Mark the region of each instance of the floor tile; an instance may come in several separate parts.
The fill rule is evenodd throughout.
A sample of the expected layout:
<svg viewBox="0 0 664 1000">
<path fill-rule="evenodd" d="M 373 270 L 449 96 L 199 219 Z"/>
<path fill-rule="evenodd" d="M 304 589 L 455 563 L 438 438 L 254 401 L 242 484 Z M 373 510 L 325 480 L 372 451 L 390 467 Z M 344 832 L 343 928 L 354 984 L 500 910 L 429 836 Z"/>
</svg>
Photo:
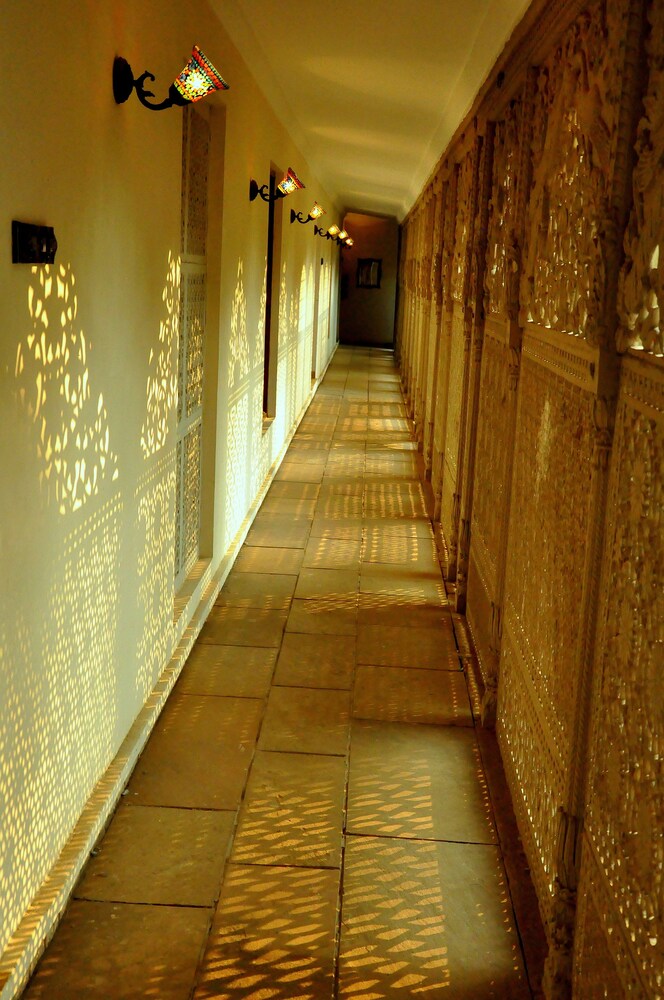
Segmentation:
<svg viewBox="0 0 664 1000">
<path fill-rule="evenodd" d="M 384 564 L 440 573 L 440 566 L 433 538 L 398 532 L 385 533 L 375 529 L 367 530 L 363 554 L 363 562 Z"/>
<path fill-rule="evenodd" d="M 352 833 L 401 838 L 443 840 L 480 843 L 497 843 L 492 812 L 475 735 L 472 730 L 459 727 L 438 727 L 392 723 L 355 721 L 352 727 L 348 803 L 347 830 Z"/>
<path fill-rule="evenodd" d="M 272 497 L 269 492 L 260 509 L 262 513 L 267 513 L 279 515 L 286 515 L 296 518 L 301 517 L 307 519 L 313 518 L 318 500 L 314 499 L 288 498 L 282 497 Z"/>
<path fill-rule="evenodd" d="M 362 546 L 361 539 L 344 539 L 313 537 L 309 541 L 305 550 L 303 568 L 311 568 L 345 570 L 353 570 L 359 578 L 359 565 Z"/>
<path fill-rule="evenodd" d="M 197 642 L 191 652 L 178 682 L 178 691 L 182 694 L 247 697 L 260 699 L 267 695 L 278 651 L 277 648 L 221 645 Z"/>
<path fill-rule="evenodd" d="M 288 609 L 297 583 L 297 575 L 290 575 L 263 573 L 239 572 L 232 571 L 227 579 L 216 601 L 216 607 L 230 606 L 250 608 L 260 608 L 266 610 L 279 610 Z"/>
<path fill-rule="evenodd" d="M 235 823 L 235 812 L 127 805 L 124 801 L 115 814 L 95 856 L 91 858 L 75 891 L 76 898 L 132 903 L 146 903 L 212 907 L 218 896 L 224 865 Z"/>
<path fill-rule="evenodd" d="M 324 599 L 293 600 L 286 626 L 286 633 L 291 632 L 340 635 L 355 635 L 357 630 L 357 595 L 343 601 Z"/>
<path fill-rule="evenodd" d="M 438 570 L 428 572 L 417 569 L 404 568 L 403 566 L 387 564 L 362 564 L 360 575 L 360 592 L 378 594 L 394 597 L 414 597 L 428 603 L 445 603 L 446 595 L 442 578 Z"/>
<path fill-rule="evenodd" d="M 361 665 L 357 667 L 353 706 L 353 717 L 389 721 L 441 725 L 472 725 L 472 716 L 464 677 L 461 672 L 424 670 L 420 669 Z"/>
<path fill-rule="evenodd" d="M 287 616 L 287 610 L 264 610 L 252 608 L 214 607 L 200 633 L 199 642 L 204 643 L 266 647 L 279 647 Z"/>
<path fill-rule="evenodd" d="M 275 684 L 283 686 L 341 689 L 349 690 L 352 686 L 355 663 L 355 654 L 356 642 L 354 636 L 306 634 L 286 632 L 278 658 L 274 679 Z"/>
<path fill-rule="evenodd" d="M 286 481 L 318 484 L 322 479 L 324 471 L 324 463 L 312 464 L 308 464 L 297 462 L 288 462 L 284 461 L 277 472 L 275 477 L 275 481 Z"/>
<path fill-rule="evenodd" d="M 358 622 L 357 649 L 357 662 L 376 665 L 414 667 L 424 669 L 459 670 L 461 666 L 454 636 L 452 629 L 409 627 L 390 625 L 368 625 Z"/>
<path fill-rule="evenodd" d="M 277 480 L 271 484 L 268 494 L 271 498 L 293 498 L 306 500 L 311 499 L 315 499 L 318 495 L 320 488 L 318 484 Z"/>
<path fill-rule="evenodd" d="M 264 750 L 300 752 L 304 753 L 345 755 L 348 746 L 349 728 L 350 694 L 345 691 L 272 686 L 260 734 L 259 747 Z"/>
<path fill-rule="evenodd" d="M 348 596 L 358 594 L 359 569 L 345 570 L 309 568 L 303 567 L 299 574 L 294 596 L 299 599 L 343 599 Z"/>
<path fill-rule="evenodd" d="M 242 806 L 231 859 L 237 863 L 299 866 L 304 867 L 338 867 L 341 859 L 341 833 L 347 765 L 342 757 L 257 751 Z"/>
<path fill-rule="evenodd" d="M 243 546 L 233 568 L 234 573 L 245 572 L 251 572 L 285 574 L 297 574 L 301 566 L 304 554 L 303 550 L 299 549 L 277 547 Z"/>
<path fill-rule="evenodd" d="M 336 925 L 339 888 L 339 872 L 332 870 L 237 865 L 232 863 L 227 869 L 221 902 L 216 914 L 199 974 L 194 999 L 221 998 L 228 1000 L 294 1000 L 299 997 L 314 1000 L 331 1000 L 333 993 Z"/>
<path fill-rule="evenodd" d="M 343 998 L 411 998 L 417 996 L 440 996 L 450 1000 L 525 1000 L 529 997 L 505 880 L 497 849 L 489 846 L 443 843 L 432 843 L 365 837 L 349 837 L 346 845 L 339 968 L 339 996 Z"/>
<path fill-rule="evenodd" d="M 208 809 L 235 809 L 239 803 L 254 749 L 263 708 L 263 701 L 244 698 L 223 698 L 201 697 L 173 692 L 130 779 L 130 802 L 140 805 L 158 805 Z"/>
<path fill-rule="evenodd" d="M 310 537 L 336 538 L 361 540 L 363 536 L 364 522 L 362 517 L 342 517 L 336 518 L 316 516 L 311 525 Z"/>
<path fill-rule="evenodd" d="M 191 991 L 201 951 L 213 911 L 203 908 L 137 905 L 74 900 L 67 909 L 56 935 L 39 965 L 24 996 L 24 1000 L 110 1000 L 138 1000 L 157 997 L 161 1000 L 183 1000 Z"/>
<path fill-rule="evenodd" d="M 428 602 L 414 595 L 367 594 L 360 593 L 359 600 L 358 623 L 364 625 L 398 625 L 402 627 L 439 628 L 452 634 L 452 627 L 449 608 L 438 601 Z"/>
<path fill-rule="evenodd" d="M 247 535 L 245 545 L 250 546 L 278 547 L 304 549 L 310 533 L 311 521 L 298 519 L 297 521 L 290 520 L 289 524 L 279 524 L 276 520 L 272 523 L 260 522 L 252 526 Z"/>
</svg>

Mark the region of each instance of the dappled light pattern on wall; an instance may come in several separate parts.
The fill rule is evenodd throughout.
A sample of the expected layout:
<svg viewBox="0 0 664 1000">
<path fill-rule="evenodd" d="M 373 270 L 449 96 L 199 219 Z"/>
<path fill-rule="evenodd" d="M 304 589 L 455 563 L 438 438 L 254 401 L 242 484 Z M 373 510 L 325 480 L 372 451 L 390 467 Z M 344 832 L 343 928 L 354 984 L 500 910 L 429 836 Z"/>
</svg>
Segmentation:
<svg viewBox="0 0 664 1000">
<path fill-rule="evenodd" d="M 160 322 L 158 346 L 150 348 L 149 367 L 146 390 L 146 417 L 141 430 L 141 447 L 145 458 L 149 458 L 163 448 L 168 436 L 171 419 L 177 396 L 177 375 L 174 368 L 173 352 L 178 336 L 178 321 L 180 306 L 180 262 L 170 251 L 166 283 L 162 293 L 162 300 L 164 304 L 164 317 Z"/>
<path fill-rule="evenodd" d="M 144 701 L 171 655 L 173 639 L 173 557 L 175 545 L 175 518 L 174 503 L 176 484 L 175 449 L 171 449 L 141 480 L 136 491 L 137 503 L 137 536 L 143 541 L 138 556 L 138 602 L 141 614 L 142 628 L 137 645 L 137 669 L 135 682 L 140 701 Z"/>
<path fill-rule="evenodd" d="M 78 300 L 75 277 L 69 264 L 32 268 L 33 280 L 28 292 L 28 307 L 33 329 L 18 346 L 15 371 L 20 402 L 35 425 L 40 484 L 50 501 L 55 501 L 59 512 L 65 514 L 78 510 L 101 489 L 102 482 L 118 478 L 117 458 L 111 447 L 109 421 L 102 393 L 93 393 L 90 383 L 89 348 L 84 332 L 78 326 Z"/>
<path fill-rule="evenodd" d="M 94 786 L 115 751 L 115 729 L 117 717 L 116 648 L 121 503 L 116 497 L 95 513 L 65 539 L 62 556 L 52 569 L 51 582 L 38 623 L 29 627 L 20 611 L 11 626 L 4 625 L 0 635 L 0 781 L 0 952 L 4 948 L 57 857 Z"/>
<path fill-rule="evenodd" d="M 249 372 L 250 365 L 249 358 L 249 344 L 247 330 L 247 304 L 244 286 L 243 269 L 243 262 L 239 259 L 238 264 L 236 285 L 231 306 L 231 319 L 230 326 L 231 334 L 229 348 L 228 388 L 231 389 L 246 378 Z"/>
</svg>

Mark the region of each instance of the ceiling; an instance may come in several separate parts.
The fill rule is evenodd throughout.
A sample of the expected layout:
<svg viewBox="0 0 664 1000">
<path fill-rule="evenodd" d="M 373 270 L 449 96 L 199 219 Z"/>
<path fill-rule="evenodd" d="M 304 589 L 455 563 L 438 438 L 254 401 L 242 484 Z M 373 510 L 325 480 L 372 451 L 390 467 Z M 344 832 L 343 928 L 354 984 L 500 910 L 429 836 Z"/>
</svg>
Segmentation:
<svg viewBox="0 0 664 1000">
<path fill-rule="evenodd" d="M 211 0 L 213 8 L 277 113 L 327 190 L 342 208 L 403 217 L 411 207 L 525 9 L 529 0 L 287 0 Z"/>
</svg>

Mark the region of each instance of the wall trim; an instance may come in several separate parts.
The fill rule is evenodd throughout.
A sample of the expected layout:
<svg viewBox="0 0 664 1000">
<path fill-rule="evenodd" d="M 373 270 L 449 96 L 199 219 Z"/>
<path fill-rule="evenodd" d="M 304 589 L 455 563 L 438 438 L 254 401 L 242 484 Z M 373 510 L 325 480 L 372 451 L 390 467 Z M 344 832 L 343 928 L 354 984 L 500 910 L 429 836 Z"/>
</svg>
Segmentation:
<svg viewBox="0 0 664 1000">
<path fill-rule="evenodd" d="M 30 905 L 0 958 L 0 1000 L 15 1000 L 20 994 L 54 934 L 92 849 L 104 833 L 128 781 L 222 587 L 230 572 L 249 530 L 303 418 L 312 402 L 338 347 L 336 342 L 323 370 L 312 386 L 309 395 L 214 576 L 210 574 L 208 560 L 201 561 L 208 569 L 195 591 L 200 595 L 188 621 L 182 612 L 180 619 L 180 638 L 171 657 L 131 727 L 113 760 L 96 785 L 58 858 Z M 193 603 L 192 599 L 186 603 L 189 610 Z"/>
</svg>

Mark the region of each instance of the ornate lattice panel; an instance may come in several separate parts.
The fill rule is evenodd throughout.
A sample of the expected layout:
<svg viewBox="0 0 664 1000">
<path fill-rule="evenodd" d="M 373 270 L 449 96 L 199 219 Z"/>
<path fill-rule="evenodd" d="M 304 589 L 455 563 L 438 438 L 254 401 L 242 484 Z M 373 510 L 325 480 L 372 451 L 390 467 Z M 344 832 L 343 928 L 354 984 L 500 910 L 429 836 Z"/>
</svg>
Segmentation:
<svg viewBox="0 0 664 1000">
<path fill-rule="evenodd" d="M 507 315 L 518 295 L 518 278 L 520 262 L 520 253 L 517 234 L 518 193 L 519 131 L 521 112 L 521 101 L 515 101 L 509 107 L 503 120 L 495 125 L 492 188 L 490 200 L 485 281 L 489 310 L 491 314 Z"/>
<path fill-rule="evenodd" d="M 533 153 L 533 180 L 530 194 L 528 230 L 524 270 L 521 283 L 521 302 L 524 320 L 583 338 L 594 344 L 602 339 L 604 297 L 605 257 L 602 238 L 610 214 L 609 199 L 615 161 L 616 129 L 621 93 L 621 47 L 624 41 L 627 4 L 594 3 L 568 29 L 560 47 L 554 50 L 540 68 L 534 114 Z"/>
<path fill-rule="evenodd" d="M 210 132 L 207 120 L 190 107 L 185 113 L 183 131 L 182 218 L 182 249 L 178 373 L 176 487 L 176 512 L 175 565 L 176 589 L 181 585 L 199 556 L 201 457 L 204 381 L 206 298 L 207 187 Z"/>
<path fill-rule="evenodd" d="M 476 158 L 475 150 L 471 149 L 464 157 L 459 167 L 454 244 L 454 255 L 451 272 L 451 295 L 456 302 L 464 303 L 471 247 L 472 229 L 474 214 L 474 206 L 473 202 L 475 190 Z"/>
<path fill-rule="evenodd" d="M 648 13 L 651 31 L 647 41 L 649 76 L 647 92 L 644 101 L 644 113 L 639 124 L 636 147 L 638 159 L 633 175 L 633 193 L 634 203 L 624 241 L 625 259 L 620 281 L 619 306 L 622 321 L 618 336 L 618 348 L 624 350 L 631 346 L 660 355 L 664 354 L 664 332 L 660 320 L 660 302 L 664 272 L 664 118 L 662 114 L 664 95 L 664 5 L 658 0 L 649 4 Z"/>
<path fill-rule="evenodd" d="M 501 683 L 505 687 L 499 705 L 502 738 L 507 746 L 517 784 L 512 783 L 513 795 L 522 795 L 530 845 L 537 853 L 530 861 L 541 874 L 551 870 L 554 847 L 549 826 L 541 829 L 537 810 L 545 803 L 565 804 L 560 785 L 552 779 L 567 768 L 572 748 L 572 733 L 578 689 L 578 641 L 582 610 L 583 574 L 581 570 L 591 516 L 589 500 L 593 472 L 592 461 L 593 443 L 590 394 L 526 356 L 522 363 L 505 592 L 505 623 L 501 664 Z M 545 754 L 546 765 L 537 762 Z"/>
<path fill-rule="evenodd" d="M 586 830 L 607 901 L 600 909 L 602 933 L 614 941 L 613 924 L 628 943 L 630 956 L 618 961 L 618 975 L 626 984 L 636 968 L 649 996 L 661 996 L 664 991 L 664 707 L 662 676 L 664 637 L 664 365 L 629 358 L 624 365 L 617 419 L 609 505 L 604 592 L 598 661 L 598 696 L 595 703 L 591 781 Z M 591 960 L 582 950 L 578 958 L 579 976 Z"/>
<path fill-rule="evenodd" d="M 138 555 L 138 598 L 141 609 L 142 630 L 137 643 L 137 656 L 138 668 L 135 681 L 141 704 L 145 700 L 172 652 L 173 630 L 173 573 L 172 560 L 176 533 L 173 503 L 173 497 L 176 490 L 176 449 L 170 449 L 139 483 L 136 493 L 138 533 L 143 543 Z"/>
<path fill-rule="evenodd" d="M 509 438 L 510 426 L 510 406 L 516 405 L 516 393 L 510 390 L 510 349 L 494 336 L 486 335 L 483 350 L 477 440 L 477 452 L 473 500 L 472 545 L 481 549 L 481 560 L 487 582 L 494 588 L 496 580 L 496 563 L 505 526 L 503 521 L 510 484 L 507 480 L 508 454 L 515 443 Z"/>
<path fill-rule="evenodd" d="M 509 605 L 505 613 L 501 650 L 497 728 L 503 761 L 521 834 L 529 861 L 541 911 L 546 919 L 552 896 L 558 812 L 564 799 L 565 779 L 563 768 L 548 733 L 546 722 L 542 720 L 542 710 L 533 693 L 527 668 L 523 666 L 527 655 L 520 645 L 519 622 Z"/>
<path fill-rule="evenodd" d="M 189 417 L 203 406 L 203 393 L 204 345 L 206 294 L 206 280 L 205 273 L 188 273 L 183 281 L 185 302 L 184 317 L 184 327 L 186 347 L 183 376 L 185 383 L 186 415 Z"/>
<path fill-rule="evenodd" d="M 183 206 L 184 210 L 183 233 L 183 252 L 188 255 L 206 256 L 207 228 L 207 196 L 210 131 L 208 123 L 198 111 L 190 107 L 184 112 L 188 120 L 183 137 L 183 145 L 188 142 L 187 158 L 183 165 L 183 191 L 187 191 Z"/>
<path fill-rule="evenodd" d="M 249 396 L 245 393 L 234 403 L 229 412 L 228 429 L 228 451 L 226 473 L 226 514 L 225 518 L 226 544 L 230 544 L 243 519 L 247 507 L 249 474 L 248 467 L 248 444 L 247 429 L 249 425 Z"/>
<path fill-rule="evenodd" d="M 183 482 L 183 570 L 185 575 L 190 571 L 197 559 L 199 552 L 201 469 L 201 444 L 202 426 L 200 422 L 189 431 L 184 441 L 182 478 Z"/>
</svg>

